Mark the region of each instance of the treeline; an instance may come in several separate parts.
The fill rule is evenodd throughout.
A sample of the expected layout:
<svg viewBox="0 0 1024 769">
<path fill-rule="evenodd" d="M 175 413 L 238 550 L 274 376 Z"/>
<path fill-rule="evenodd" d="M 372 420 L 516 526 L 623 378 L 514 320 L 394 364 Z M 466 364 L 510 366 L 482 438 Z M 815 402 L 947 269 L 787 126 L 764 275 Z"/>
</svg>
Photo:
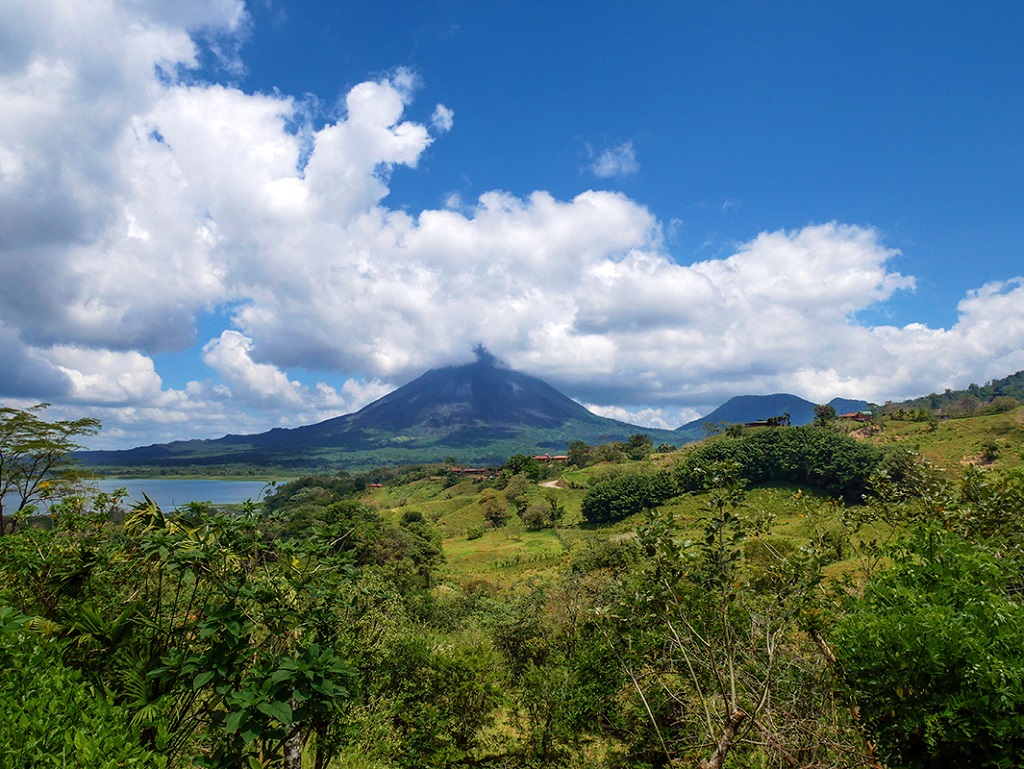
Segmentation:
<svg viewBox="0 0 1024 769">
<path fill-rule="evenodd" d="M 942 393 L 936 393 L 897 403 L 886 403 L 881 410 L 886 414 L 899 419 L 919 419 L 923 421 L 930 415 L 950 418 L 999 413 L 1015 408 L 1024 402 L 1024 370 L 1004 378 L 990 381 L 983 385 L 971 384 L 964 390 L 946 390 Z"/>
<path fill-rule="evenodd" d="M 869 479 L 885 460 L 898 465 L 906 453 L 898 449 L 884 449 L 835 431 L 808 426 L 764 429 L 741 433 L 739 437 L 720 436 L 695 448 L 677 468 L 676 477 L 683 491 L 693 491 L 706 488 L 715 481 L 708 478 L 707 469 L 722 461 L 735 463 L 742 478 L 751 484 L 790 483 L 809 487 L 854 504 L 860 504 L 868 490 Z"/>
<path fill-rule="evenodd" d="M 705 491 L 722 485 L 725 479 L 735 479 L 751 485 L 790 484 L 819 491 L 852 504 L 862 504 L 874 475 L 883 471 L 898 481 L 913 458 L 904 449 L 890 447 L 884 449 L 832 430 L 808 426 L 743 431 L 718 436 L 691 449 L 671 472 L 665 469 L 628 473 L 597 483 L 588 489 L 582 504 L 582 513 L 588 523 L 599 524 L 614 522 L 657 507 L 681 493 Z"/>
</svg>

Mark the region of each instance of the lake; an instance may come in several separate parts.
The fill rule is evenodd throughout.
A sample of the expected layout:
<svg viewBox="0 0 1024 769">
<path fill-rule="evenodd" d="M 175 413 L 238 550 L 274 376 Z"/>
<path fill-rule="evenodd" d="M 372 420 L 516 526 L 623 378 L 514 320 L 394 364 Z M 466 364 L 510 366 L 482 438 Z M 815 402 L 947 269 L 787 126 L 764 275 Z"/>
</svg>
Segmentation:
<svg viewBox="0 0 1024 769">
<path fill-rule="evenodd" d="M 126 503 L 143 500 L 143 492 L 164 510 L 169 511 L 180 505 L 195 501 L 208 502 L 217 505 L 242 503 L 249 499 L 257 501 L 266 488 L 266 483 L 262 481 L 248 481 L 162 478 L 149 479 L 141 478 L 107 478 L 94 482 L 101 492 L 111 492 L 124 486 L 129 494 Z"/>
</svg>

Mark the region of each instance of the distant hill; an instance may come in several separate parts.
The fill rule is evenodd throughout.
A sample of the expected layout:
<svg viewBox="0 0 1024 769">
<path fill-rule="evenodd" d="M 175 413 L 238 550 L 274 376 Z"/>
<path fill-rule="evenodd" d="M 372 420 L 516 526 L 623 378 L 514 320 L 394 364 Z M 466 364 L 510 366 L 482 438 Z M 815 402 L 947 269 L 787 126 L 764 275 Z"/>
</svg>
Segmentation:
<svg viewBox="0 0 1024 769">
<path fill-rule="evenodd" d="M 990 381 L 983 385 L 971 384 L 963 390 L 946 390 L 942 393 L 932 393 L 928 395 L 896 403 L 890 401 L 884 405 L 883 410 L 887 413 L 921 410 L 943 417 L 969 416 L 994 410 L 999 411 L 1014 407 L 1014 402 L 1018 403 L 1024 402 L 1024 371 L 1020 371 L 1003 378 Z"/>
<path fill-rule="evenodd" d="M 501 366 L 482 349 L 475 363 L 432 370 L 352 414 L 293 429 L 276 429 L 256 435 L 228 435 L 218 439 L 182 441 L 120 451 L 82 452 L 82 463 L 101 468 L 248 465 L 302 469 L 324 468 L 347 469 L 441 461 L 450 457 L 463 464 L 499 464 L 515 453 L 564 453 L 569 440 L 581 440 L 593 444 L 624 440 L 640 431 L 650 436 L 655 444 L 680 442 L 674 431 L 645 428 L 595 415 L 542 380 Z"/>
<path fill-rule="evenodd" d="M 684 440 L 697 440 L 706 436 L 702 426 L 706 423 L 744 424 L 763 420 L 789 413 L 792 425 L 810 424 L 813 420 L 815 404 L 798 396 L 784 394 L 735 396 L 706 416 L 683 425 L 674 432 Z M 869 407 L 866 401 L 836 398 L 828 403 L 835 408 L 837 413 L 845 413 L 864 410 Z"/>
</svg>

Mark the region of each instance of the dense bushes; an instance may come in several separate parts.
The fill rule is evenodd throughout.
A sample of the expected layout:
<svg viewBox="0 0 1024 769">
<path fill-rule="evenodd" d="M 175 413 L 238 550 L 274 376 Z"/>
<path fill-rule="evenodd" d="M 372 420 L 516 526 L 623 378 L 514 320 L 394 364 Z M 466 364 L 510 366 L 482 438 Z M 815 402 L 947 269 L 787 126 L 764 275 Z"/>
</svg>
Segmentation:
<svg viewBox="0 0 1024 769">
<path fill-rule="evenodd" d="M 872 579 L 831 633 L 847 681 L 860 707 L 864 723 L 892 765 L 913 769 L 959 766 L 996 767 L 1019 766 L 1024 750 L 1024 609 L 1015 593 L 1019 565 L 936 526 L 920 530 L 894 553 L 895 565 Z"/>
<path fill-rule="evenodd" d="M 7 607 L 0 607 L 0 669 L 6 670 L 0 681 L 0 766 L 62 769 L 71 766 L 83 766 L 107 769 L 118 767 L 163 767 L 167 759 L 139 746 L 139 727 L 129 726 L 132 713 L 129 708 L 115 704 L 111 694 L 91 685 L 80 671 L 65 666 L 61 659 L 62 644 L 28 632 L 23 627 L 29 618 Z"/>
<path fill-rule="evenodd" d="M 626 475 L 599 483 L 588 491 L 582 502 L 582 513 L 588 523 L 605 523 L 617 521 L 634 514 L 661 504 L 677 494 L 676 483 L 669 472 L 663 470 L 650 474 L 638 474 Z"/>
<path fill-rule="evenodd" d="M 357 478 L 343 472 L 333 476 L 308 476 L 293 480 L 276 487 L 269 493 L 264 501 L 264 508 L 271 513 L 286 507 L 293 507 L 301 502 L 323 504 L 348 497 L 365 489 L 366 481 L 362 478 Z"/>
<path fill-rule="evenodd" d="M 787 482 L 810 486 L 851 503 L 859 503 L 867 490 L 868 478 L 887 455 L 884 450 L 838 433 L 809 426 L 758 430 L 738 438 L 722 437 L 697 447 L 676 470 L 676 479 L 683 490 L 698 490 L 706 487 L 705 468 L 716 462 L 729 461 L 738 463 L 740 475 L 752 484 Z"/>
</svg>

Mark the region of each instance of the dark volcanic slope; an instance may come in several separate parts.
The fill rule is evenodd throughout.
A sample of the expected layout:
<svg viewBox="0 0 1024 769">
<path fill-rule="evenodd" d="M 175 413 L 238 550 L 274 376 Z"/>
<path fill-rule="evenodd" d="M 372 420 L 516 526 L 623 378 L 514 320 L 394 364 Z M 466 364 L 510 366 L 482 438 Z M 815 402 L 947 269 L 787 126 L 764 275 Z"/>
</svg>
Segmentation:
<svg viewBox="0 0 1024 769">
<path fill-rule="evenodd" d="M 482 423 L 536 427 L 556 427 L 573 419 L 587 421 L 599 418 L 540 379 L 494 365 L 492 361 L 482 359 L 470 365 L 431 370 L 412 382 L 373 403 L 351 416 L 351 426 L 361 429 L 403 431 L 415 426 L 428 424 L 434 427 L 448 427 L 472 425 Z"/>
</svg>

